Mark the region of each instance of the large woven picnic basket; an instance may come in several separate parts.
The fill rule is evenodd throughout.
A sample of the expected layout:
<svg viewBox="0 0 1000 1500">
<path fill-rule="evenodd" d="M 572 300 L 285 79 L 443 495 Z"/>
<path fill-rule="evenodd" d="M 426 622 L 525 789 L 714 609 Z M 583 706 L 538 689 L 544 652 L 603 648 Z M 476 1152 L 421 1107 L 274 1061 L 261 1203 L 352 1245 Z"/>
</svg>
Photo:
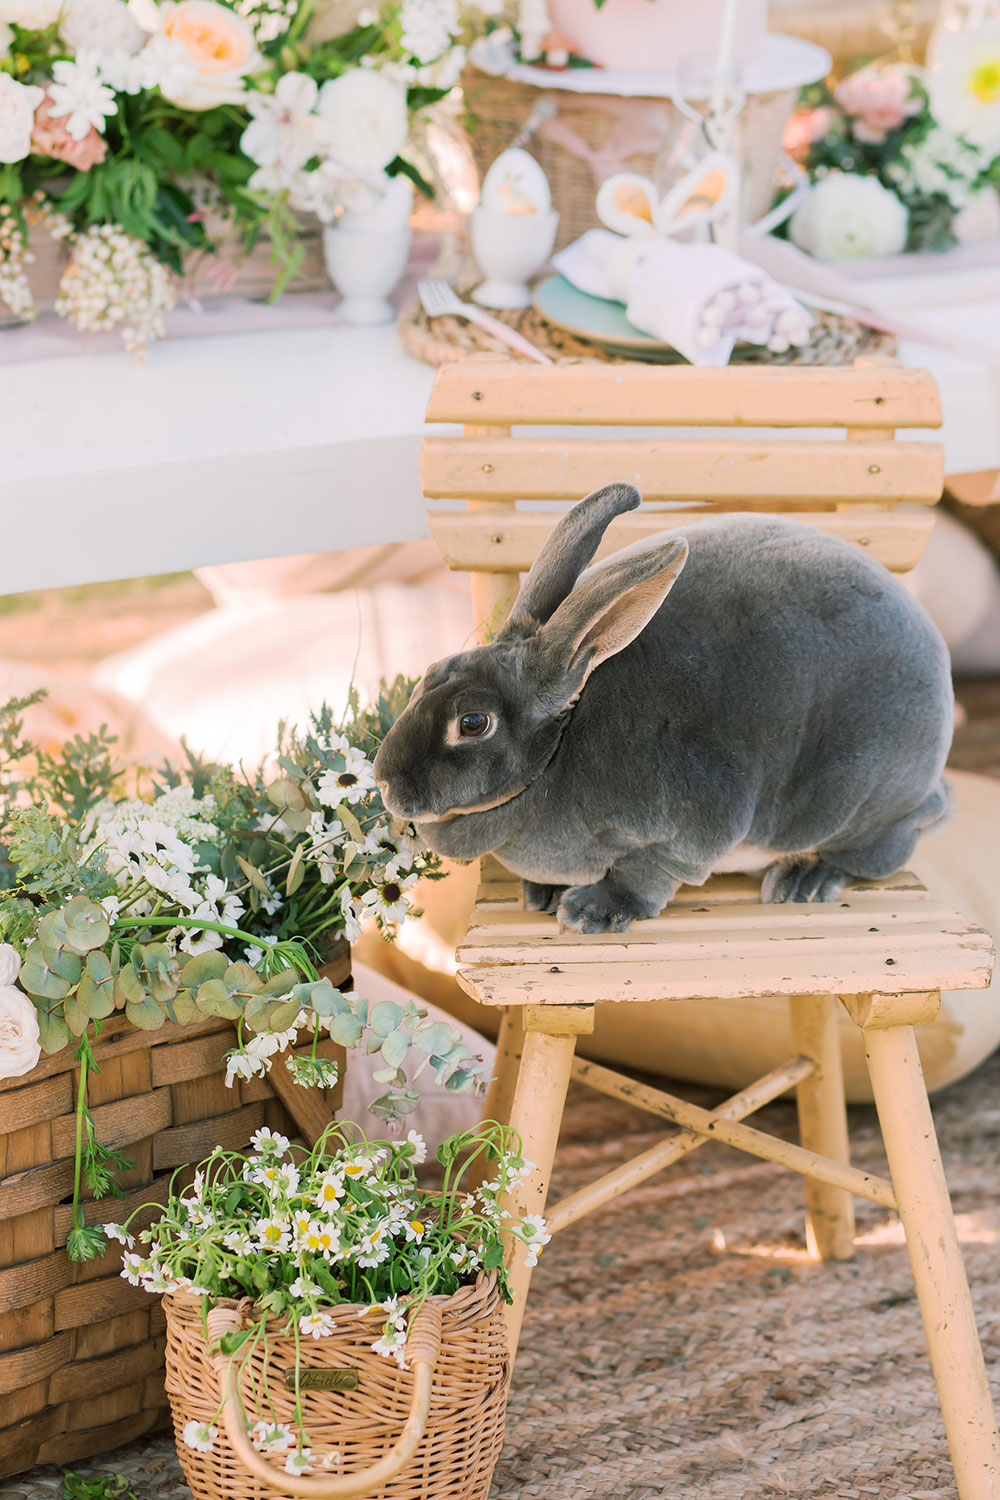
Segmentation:
<svg viewBox="0 0 1000 1500">
<path fill-rule="evenodd" d="M 72 1462 L 126 1443 L 169 1420 L 163 1372 L 165 1322 L 159 1300 L 121 1279 L 121 1248 L 112 1243 L 103 1257 L 83 1265 L 69 1261 L 64 1247 L 71 1226 L 77 1072 L 71 1047 L 42 1061 L 27 1075 L 0 1081 L 0 1478 L 39 1464 Z M 144 1203 L 163 1204 L 173 1169 L 205 1158 L 216 1144 L 231 1150 L 245 1150 L 254 1131 L 263 1124 L 296 1137 L 315 1139 L 340 1104 L 340 1088 L 323 1092 L 297 1088 L 279 1064 L 267 1076 L 226 1087 L 224 1057 L 237 1042 L 231 1024 L 219 1020 L 142 1032 L 117 1015 L 108 1020 L 94 1049 L 101 1072 L 89 1075 L 88 1098 L 101 1142 L 122 1150 L 135 1166 L 118 1177 L 125 1196 L 85 1205 L 88 1224 L 121 1220 Z M 341 941 L 323 972 L 338 986 L 350 983 L 350 949 Z M 325 1056 L 343 1059 L 341 1050 L 328 1041 L 318 1049 Z"/>
<path fill-rule="evenodd" d="M 406 1343 L 407 1371 L 371 1349 L 380 1327 L 370 1307 L 338 1306 L 334 1332 L 318 1341 L 302 1340 L 300 1380 L 304 1424 L 309 1438 L 313 1474 L 288 1477 L 283 1458 L 255 1451 L 246 1432 L 248 1422 L 296 1424 L 295 1337 L 283 1332 L 284 1320 L 269 1320 L 266 1339 L 252 1343 L 252 1353 L 227 1356 L 209 1349 L 225 1332 L 242 1328 L 244 1304 L 221 1301 L 207 1313 L 207 1341 L 201 1299 L 186 1292 L 164 1297 L 167 1320 L 167 1383 L 182 1468 L 195 1500 L 272 1500 L 273 1495 L 339 1500 L 485 1500 L 502 1444 L 509 1368 L 502 1299 L 494 1275 L 481 1275 L 477 1283 L 448 1296 L 430 1297 L 416 1315 Z M 218 1434 L 208 1452 L 195 1451 L 183 1441 L 183 1429 L 190 1420 L 217 1425 Z M 305 1388 L 322 1371 L 334 1389 Z"/>
</svg>

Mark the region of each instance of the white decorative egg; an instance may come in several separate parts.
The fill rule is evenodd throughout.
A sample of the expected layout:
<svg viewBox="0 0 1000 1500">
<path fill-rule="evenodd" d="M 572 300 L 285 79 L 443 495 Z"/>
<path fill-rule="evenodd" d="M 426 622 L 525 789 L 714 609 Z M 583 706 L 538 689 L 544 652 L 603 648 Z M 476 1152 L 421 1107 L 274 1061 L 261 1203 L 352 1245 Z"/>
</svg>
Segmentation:
<svg viewBox="0 0 1000 1500">
<path fill-rule="evenodd" d="M 509 148 L 497 158 L 487 172 L 483 181 L 480 201 L 483 208 L 493 211 L 516 215 L 547 213 L 551 207 L 551 194 L 546 176 L 538 162 L 527 152 L 518 148 Z"/>
</svg>

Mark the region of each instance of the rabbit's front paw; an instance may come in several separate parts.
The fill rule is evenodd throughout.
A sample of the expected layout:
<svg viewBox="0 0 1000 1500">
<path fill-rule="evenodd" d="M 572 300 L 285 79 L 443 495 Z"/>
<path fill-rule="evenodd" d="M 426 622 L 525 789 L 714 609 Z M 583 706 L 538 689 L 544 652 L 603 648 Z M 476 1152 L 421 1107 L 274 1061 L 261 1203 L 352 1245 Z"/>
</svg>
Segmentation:
<svg viewBox="0 0 1000 1500">
<path fill-rule="evenodd" d="M 653 903 L 655 910 L 650 909 L 651 903 L 645 898 L 606 877 L 595 884 L 571 888 L 565 891 L 558 908 L 559 928 L 576 930 L 581 933 L 623 932 L 637 919 L 657 915 L 660 903 Z"/>
<path fill-rule="evenodd" d="M 526 880 L 522 880 L 522 893 L 524 910 L 545 913 L 553 911 L 557 908 L 561 896 L 566 887 L 562 886 L 541 884 Z"/>
<path fill-rule="evenodd" d="M 767 903 L 833 901 L 843 892 L 848 880 L 847 874 L 822 860 L 805 858 L 778 862 L 768 868 L 764 876 L 761 891 L 761 901 Z"/>
</svg>

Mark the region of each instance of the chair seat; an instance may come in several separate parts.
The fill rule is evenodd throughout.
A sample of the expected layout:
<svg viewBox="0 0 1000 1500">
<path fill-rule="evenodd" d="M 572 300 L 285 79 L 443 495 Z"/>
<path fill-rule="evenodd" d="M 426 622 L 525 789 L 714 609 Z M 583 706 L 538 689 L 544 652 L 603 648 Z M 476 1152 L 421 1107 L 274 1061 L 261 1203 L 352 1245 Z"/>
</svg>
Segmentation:
<svg viewBox="0 0 1000 1500">
<path fill-rule="evenodd" d="M 484 862 L 483 881 L 468 933 L 457 949 L 458 980 L 465 991 L 485 1005 L 557 1005 L 812 994 L 897 994 L 988 987 L 992 973 L 993 949 L 990 935 L 936 900 L 912 874 L 904 873 L 886 881 L 857 883 L 834 903 L 760 904 L 758 881 L 742 876 L 717 876 L 701 887 L 684 887 L 659 917 L 634 923 L 627 932 L 586 935 L 559 931 L 555 916 L 523 910 L 520 883 L 494 859 Z"/>
</svg>

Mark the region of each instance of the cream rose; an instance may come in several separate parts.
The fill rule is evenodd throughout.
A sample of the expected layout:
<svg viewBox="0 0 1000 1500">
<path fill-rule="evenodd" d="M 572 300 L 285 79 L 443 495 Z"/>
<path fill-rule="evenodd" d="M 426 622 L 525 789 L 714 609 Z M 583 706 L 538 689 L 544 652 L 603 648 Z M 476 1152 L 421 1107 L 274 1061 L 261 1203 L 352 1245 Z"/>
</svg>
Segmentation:
<svg viewBox="0 0 1000 1500">
<path fill-rule="evenodd" d="M 0 987 L 5 987 L 13 985 L 20 971 L 21 959 L 16 949 L 10 943 L 0 943 Z"/>
<path fill-rule="evenodd" d="M 799 248 L 821 259 L 833 261 L 894 254 L 904 250 L 908 228 L 908 211 L 896 194 L 883 186 L 875 177 L 834 172 L 818 181 L 792 218 L 789 227 L 790 237 Z"/>
<path fill-rule="evenodd" d="M 182 108 L 200 111 L 227 103 L 239 102 L 245 94 L 244 80 L 264 65 L 256 46 L 253 28 L 242 16 L 212 0 L 167 0 L 158 9 L 160 34 L 174 44 L 179 54 L 182 48 L 188 68 L 173 77 L 164 77 L 159 84 L 164 97 Z"/>
<path fill-rule="evenodd" d="M 0 163 L 17 163 L 29 154 L 35 111 L 45 95 L 45 91 L 39 87 L 20 84 L 4 72 L 0 72 Z"/>
<path fill-rule="evenodd" d="M 132 55 L 139 50 L 145 39 L 141 30 L 123 0 L 65 0 L 60 32 L 62 38 L 74 53 L 94 51 L 105 53 Z"/>
<path fill-rule="evenodd" d="M 40 1055 L 39 1030 L 36 1008 L 24 993 L 9 983 L 0 986 L 0 1078 L 19 1077 L 29 1072 L 37 1063 Z"/>
<path fill-rule="evenodd" d="M 372 70 L 357 68 L 321 85 L 317 107 L 328 155 L 349 172 L 364 176 L 379 173 L 394 160 L 404 146 L 408 132 L 406 93 L 400 85 Z"/>
</svg>

